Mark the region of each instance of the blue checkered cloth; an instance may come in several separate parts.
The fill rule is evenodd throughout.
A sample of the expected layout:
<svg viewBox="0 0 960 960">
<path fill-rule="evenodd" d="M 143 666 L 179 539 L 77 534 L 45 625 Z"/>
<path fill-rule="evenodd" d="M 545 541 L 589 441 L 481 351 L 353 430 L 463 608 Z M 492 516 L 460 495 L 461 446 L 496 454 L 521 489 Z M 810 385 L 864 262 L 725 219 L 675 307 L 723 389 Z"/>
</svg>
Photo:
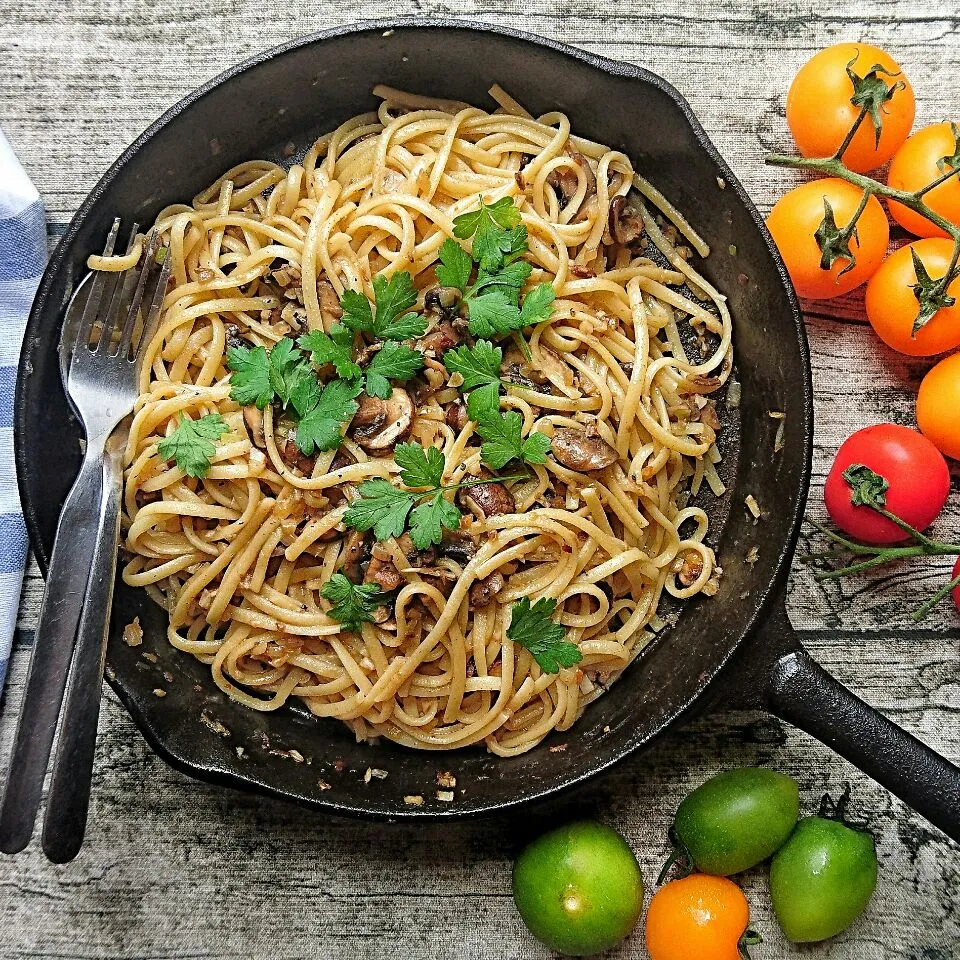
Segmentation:
<svg viewBox="0 0 960 960">
<path fill-rule="evenodd" d="M 5 678 L 14 635 L 28 544 L 18 493 L 13 454 L 13 402 L 17 369 L 27 316 L 46 261 L 47 248 L 44 207 L 37 192 L 20 165 L 9 143 L 0 130 L 0 692 Z"/>
</svg>

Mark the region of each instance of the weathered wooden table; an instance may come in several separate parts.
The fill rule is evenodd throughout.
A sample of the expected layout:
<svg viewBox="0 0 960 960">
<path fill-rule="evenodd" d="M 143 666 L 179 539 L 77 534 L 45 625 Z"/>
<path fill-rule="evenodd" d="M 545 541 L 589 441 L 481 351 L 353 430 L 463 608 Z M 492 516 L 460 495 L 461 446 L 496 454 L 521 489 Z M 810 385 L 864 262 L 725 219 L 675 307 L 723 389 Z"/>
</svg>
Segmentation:
<svg viewBox="0 0 960 960">
<path fill-rule="evenodd" d="M 391 827 L 336 820 L 287 805 L 199 784 L 168 768 L 152 754 L 112 695 L 106 696 L 88 841 L 74 864 L 54 868 L 33 848 L 0 862 L 0 955 L 5 958 L 425 958 L 527 958 L 547 955 L 523 930 L 510 896 L 510 858 L 535 826 L 529 816 L 441 826 Z M 107 164 L 155 117 L 191 88 L 248 55 L 297 35 L 366 17 L 445 13 L 516 26 L 651 68 L 677 85 L 764 212 L 794 175 L 763 168 L 763 152 L 786 144 L 783 99 L 793 73 L 816 49 L 841 40 L 869 40 L 891 50 L 909 72 L 917 92 L 919 123 L 959 117 L 955 78 L 960 72 L 958 11 L 913 0 L 735 2 L 666 1 L 651 9 L 637 0 L 612 6 L 592 0 L 445 4 L 442 0 L 251 2 L 198 3 L 194 0 L 0 0 L 0 121 L 47 203 L 50 234 L 54 240 Z M 591 811 L 625 832 L 652 883 L 664 855 L 670 813 L 686 790 L 721 768 L 763 761 L 799 777 L 808 812 L 823 791 L 851 781 L 857 810 L 870 818 L 878 838 L 882 882 L 865 917 L 844 935 L 815 949 L 784 944 L 772 915 L 765 877 L 759 871 L 745 878 L 756 925 L 767 940 L 754 957 L 941 960 L 960 957 L 960 850 L 822 745 L 765 716 L 732 712 L 701 719 L 578 793 L 538 812 L 537 821 Z M 789 614 L 813 654 L 850 687 L 952 759 L 960 760 L 960 631 L 955 610 L 946 603 L 918 629 L 908 617 L 911 609 L 946 578 L 946 564 L 929 563 L 864 579 L 820 584 L 799 564 L 790 583 Z M 817 437 L 810 515 L 822 516 L 821 482 L 836 447 L 855 427 L 884 420 L 912 424 L 912 397 L 925 366 L 888 352 L 863 325 L 860 299 L 814 305 L 807 316 L 814 359 Z M 0 723 L 0 749 L 6 758 L 43 584 L 32 566 L 25 585 L 17 648 Z M 939 527 L 956 535 L 960 520 L 957 492 Z M 642 937 L 636 935 L 613 956 L 643 957 Z"/>
</svg>

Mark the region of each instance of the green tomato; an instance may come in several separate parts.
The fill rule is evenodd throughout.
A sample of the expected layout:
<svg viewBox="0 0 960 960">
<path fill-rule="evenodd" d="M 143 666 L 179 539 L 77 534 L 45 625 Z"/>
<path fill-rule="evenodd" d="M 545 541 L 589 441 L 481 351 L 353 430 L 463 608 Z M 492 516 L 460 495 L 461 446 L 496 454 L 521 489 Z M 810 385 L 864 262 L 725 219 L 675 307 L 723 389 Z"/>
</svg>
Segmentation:
<svg viewBox="0 0 960 960">
<path fill-rule="evenodd" d="M 674 823 L 675 838 L 689 854 L 696 868 L 701 872 L 721 876 L 729 876 L 751 868 L 774 854 L 788 838 L 796 823 L 799 811 L 799 791 L 797 783 L 792 778 L 768 769 L 744 768 L 722 773 L 708 780 L 690 794 L 679 806 Z"/>
<path fill-rule="evenodd" d="M 773 906 L 780 925 L 788 939 L 794 942 L 816 942 L 832 937 L 844 930 L 865 910 L 875 889 L 878 873 L 878 864 L 873 836 L 868 833 L 857 831 L 838 821 L 812 816 L 800 820 L 790 838 L 773 859 L 770 874 L 770 884 Z"/>
<path fill-rule="evenodd" d="M 549 948 L 568 955 L 579 956 L 594 954 L 614 946 L 626 937 L 634 927 L 642 910 L 644 890 L 640 867 L 631 849 L 615 830 L 598 822 L 582 821 L 566 825 L 541 836 L 526 847 L 517 859 L 513 871 L 513 892 L 518 911 L 529 930 Z"/>
</svg>

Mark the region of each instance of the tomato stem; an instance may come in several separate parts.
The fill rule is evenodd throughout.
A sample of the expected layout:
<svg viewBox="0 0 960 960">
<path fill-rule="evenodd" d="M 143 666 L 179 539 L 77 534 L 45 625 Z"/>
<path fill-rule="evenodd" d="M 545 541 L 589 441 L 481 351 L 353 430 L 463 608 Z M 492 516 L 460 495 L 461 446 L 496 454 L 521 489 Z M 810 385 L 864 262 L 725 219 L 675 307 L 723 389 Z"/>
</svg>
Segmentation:
<svg viewBox="0 0 960 960">
<path fill-rule="evenodd" d="M 856 173 L 845 166 L 843 162 L 835 157 L 819 158 L 810 158 L 793 155 L 776 153 L 766 156 L 767 165 L 812 170 L 822 174 L 842 179 L 872 194 L 894 200 L 916 212 L 943 230 L 958 243 L 960 243 L 960 228 L 930 208 L 923 200 L 924 190 L 913 192 L 899 190 L 863 174 Z"/>
<path fill-rule="evenodd" d="M 836 151 L 832 159 L 842 163 L 842 158 L 856 133 L 866 118 L 870 109 L 869 104 L 864 104 L 859 114 L 841 144 Z"/>
<path fill-rule="evenodd" d="M 960 586 L 960 575 L 941 588 L 911 614 L 914 621 L 918 622 L 924 619 L 932 610 L 937 605 L 955 589 Z"/>
</svg>

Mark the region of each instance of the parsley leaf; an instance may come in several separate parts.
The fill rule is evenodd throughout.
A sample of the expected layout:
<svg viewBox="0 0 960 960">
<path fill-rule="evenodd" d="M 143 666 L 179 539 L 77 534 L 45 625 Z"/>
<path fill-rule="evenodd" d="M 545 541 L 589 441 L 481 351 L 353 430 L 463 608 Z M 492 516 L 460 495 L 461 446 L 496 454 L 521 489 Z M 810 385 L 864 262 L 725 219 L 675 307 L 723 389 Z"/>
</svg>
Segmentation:
<svg viewBox="0 0 960 960">
<path fill-rule="evenodd" d="M 303 413 L 296 432 L 296 444 L 306 456 L 312 456 L 315 450 L 320 451 L 335 449 L 342 440 L 341 425 L 350 420 L 358 408 L 355 399 L 361 391 L 361 385 L 355 381 L 333 380 L 325 386 L 314 406 Z"/>
<path fill-rule="evenodd" d="M 411 492 L 394 487 L 390 482 L 381 477 L 363 482 L 358 487 L 359 497 L 352 502 L 345 514 L 343 520 L 344 524 L 362 532 L 373 529 L 375 537 L 378 541 L 400 536 L 404 531 L 407 519 L 416 498 Z"/>
<path fill-rule="evenodd" d="M 373 613 L 382 603 L 382 592 L 376 584 L 355 584 L 342 573 L 334 573 L 321 590 L 321 596 L 332 604 L 328 615 L 349 631 L 358 632 L 363 622 L 373 622 Z"/>
<path fill-rule="evenodd" d="M 210 468 L 210 459 L 216 452 L 214 441 L 230 430 L 220 414 L 210 414 L 193 421 L 182 416 L 174 432 L 158 442 L 158 455 L 167 461 L 174 460 L 178 468 L 189 476 L 201 478 L 206 476 Z"/>
<path fill-rule="evenodd" d="M 373 280 L 375 311 L 364 295 L 356 291 L 346 290 L 341 300 L 343 312 L 342 323 L 352 330 L 366 333 L 378 339 L 400 341 L 420 336 L 426 331 L 427 318 L 415 313 L 405 312 L 417 302 L 417 295 L 411 276 L 407 271 L 392 275 L 389 279 L 379 274 Z"/>
<path fill-rule="evenodd" d="M 286 406 L 290 401 L 291 393 L 295 388 L 305 372 L 310 372 L 302 354 L 297 351 L 294 342 L 290 338 L 284 337 L 274 345 L 269 354 L 269 377 L 270 385 L 278 399 Z"/>
<path fill-rule="evenodd" d="M 555 674 L 563 667 L 574 666 L 584 658 L 576 644 L 565 641 L 565 629 L 551 620 L 557 604 L 557 600 L 542 598 L 531 606 L 529 598 L 523 597 L 512 606 L 511 621 L 506 636 L 529 651 L 544 673 Z"/>
<path fill-rule="evenodd" d="M 425 549 L 432 544 L 441 542 L 444 528 L 455 531 L 459 526 L 462 512 L 446 498 L 442 482 L 446 460 L 439 449 L 422 447 L 416 444 L 402 443 L 396 446 L 395 461 L 401 468 L 400 479 L 408 487 L 421 489 L 399 489 L 383 478 L 366 481 L 359 486 L 359 497 L 353 501 L 344 516 L 345 525 L 364 531 L 372 529 L 378 541 L 401 535 L 409 524 L 411 538 L 417 549 Z"/>
<path fill-rule="evenodd" d="M 479 209 L 454 218 L 454 235 L 461 240 L 473 237 L 472 256 L 484 272 L 493 273 L 502 268 L 506 257 L 517 255 L 525 250 L 527 245 L 527 230 L 520 223 L 520 214 L 511 197 L 505 197 L 488 206 L 481 197 Z"/>
<path fill-rule="evenodd" d="M 473 262 L 469 254 L 458 244 L 448 237 L 441 246 L 439 252 L 440 266 L 436 267 L 436 276 L 442 286 L 458 288 L 461 292 L 465 292 L 473 269 Z"/>
<path fill-rule="evenodd" d="M 469 316 L 469 332 L 475 336 L 488 338 L 521 329 L 525 326 L 520 309 L 503 290 L 496 289 L 466 299 Z"/>
<path fill-rule="evenodd" d="M 443 492 L 438 492 L 429 500 L 415 507 L 410 515 L 410 535 L 415 547 L 422 551 L 431 545 L 440 543 L 442 539 L 442 528 L 458 530 L 461 518 L 461 512 L 456 506 L 445 498 Z"/>
<path fill-rule="evenodd" d="M 315 363 L 321 366 L 329 363 L 333 365 L 338 376 L 344 379 L 355 379 L 361 376 L 361 368 L 353 361 L 353 345 L 354 335 L 347 327 L 338 323 L 331 328 L 329 334 L 319 330 L 315 330 L 299 338 L 298 345 L 302 350 L 310 352 Z"/>
<path fill-rule="evenodd" d="M 445 458 L 440 450 L 433 447 L 427 448 L 411 443 L 401 443 L 395 447 L 395 461 L 401 469 L 400 477 L 405 485 L 412 488 L 427 487 L 439 487 L 442 483 L 442 479 L 445 468 Z"/>
<path fill-rule="evenodd" d="M 472 294 L 490 287 L 503 287 L 506 294 L 514 303 L 518 303 L 520 291 L 532 272 L 532 265 L 524 260 L 518 260 L 504 266 L 499 272 L 488 274 L 482 271 L 471 289 Z"/>
<path fill-rule="evenodd" d="M 541 283 L 533 288 L 525 297 L 521 309 L 521 316 L 524 327 L 548 320 L 552 313 L 552 305 L 555 298 L 555 291 L 550 283 Z"/>
<path fill-rule="evenodd" d="M 464 346 L 448 350 L 441 359 L 450 373 L 460 373 L 463 378 L 463 389 L 468 390 L 500 382 L 500 371 L 503 354 L 502 349 L 496 348 L 489 341 L 479 340 L 473 348 Z"/>
<path fill-rule="evenodd" d="M 404 344 L 388 341 L 382 347 L 373 357 L 366 370 L 366 392 L 372 396 L 386 400 L 393 390 L 388 380 L 407 381 L 424 367 L 423 354 Z"/>
<path fill-rule="evenodd" d="M 501 412 L 497 385 L 492 384 L 475 390 L 469 395 L 467 407 L 468 416 L 477 423 L 477 432 L 484 441 L 481 447 L 481 460 L 495 470 L 500 469 L 510 461 L 516 459 L 535 464 L 544 463 L 551 445 L 549 438 L 538 432 L 532 433 L 525 441 L 522 437 L 522 417 L 515 411 Z"/>
<path fill-rule="evenodd" d="M 230 397 L 243 406 L 254 404 L 261 410 L 273 401 L 274 391 L 270 381 L 270 364 L 268 355 L 263 346 L 253 347 L 240 346 L 229 349 L 227 355 L 227 365 L 232 372 Z"/>
</svg>

